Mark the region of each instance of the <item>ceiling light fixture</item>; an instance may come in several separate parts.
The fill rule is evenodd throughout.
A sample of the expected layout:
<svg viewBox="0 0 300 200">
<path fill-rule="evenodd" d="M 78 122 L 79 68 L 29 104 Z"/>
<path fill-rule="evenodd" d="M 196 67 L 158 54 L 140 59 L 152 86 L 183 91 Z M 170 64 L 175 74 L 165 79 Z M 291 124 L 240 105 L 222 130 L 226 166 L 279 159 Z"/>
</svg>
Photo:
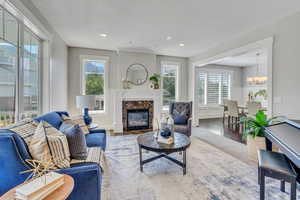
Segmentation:
<svg viewBox="0 0 300 200">
<path fill-rule="evenodd" d="M 248 77 L 247 80 L 248 84 L 251 85 L 261 85 L 266 84 L 266 83 L 268 79 L 268 77 L 266 76 L 264 76 L 259 73 L 260 63 L 259 59 L 260 55 L 260 53 L 257 53 L 256 56 L 256 76 L 252 77 Z"/>
<path fill-rule="evenodd" d="M 105 38 L 107 37 L 107 34 L 103 33 L 99 35 L 102 37 Z"/>
<path fill-rule="evenodd" d="M 184 43 L 180 43 L 179 45 L 180 47 L 184 47 L 186 45 Z"/>
<path fill-rule="evenodd" d="M 167 40 L 171 40 L 173 38 L 171 36 L 167 36 L 166 39 Z"/>
</svg>

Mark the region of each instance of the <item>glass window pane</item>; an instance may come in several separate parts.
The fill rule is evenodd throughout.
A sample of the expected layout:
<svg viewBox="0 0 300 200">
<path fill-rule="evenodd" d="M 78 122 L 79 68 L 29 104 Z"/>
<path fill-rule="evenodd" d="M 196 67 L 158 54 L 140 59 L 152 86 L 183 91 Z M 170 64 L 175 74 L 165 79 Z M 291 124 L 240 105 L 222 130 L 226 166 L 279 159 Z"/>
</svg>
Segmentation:
<svg viewBox="0 0 300 200">
<path fill-rule="evenodd" d="M 24 111 L 21 115 L 21 118 L 25 118 L 37 116 L 39 112 L 39 103 L 40 105 L 39 98 L 39 58 L 38 51 L 40 43 L 39 42 L 30 32 L 26 31 L 24 33 L 23 56 L 24 77 L 23 92 L 24 93 L 23 98 L 23 105 Z"/>
<path fill-rule="evenodd" d="M 10 14 L 7 12 L 5 12 L 4 19 L 5 19 L 4 24 L 5 22 L 5 40 L 6 40 L 16 45 L 18 45 L 18 23 L 16 19 Z"/>
<path fill-rule="evenodd" d="M 0 8 L 0 36 L 3 40 L 3 29 L 4 31 L 3 26 L 3 10 L 4 9 Z"/>
<path fill-rule="evenodd" d="M 176 99 L 176 89 L 177 73 L 178 65 L 172 64 L 164 64 L 162 67 L 162 73 L 163 99 L 163 105 L 164 109 L 168 109 L 169 106 L 171 101 L 175 101 Z"/>
<path fill-rule="evenodd" d="M 176 96 L 175 92 L 176 86 L 176 78 L 174 77 L 164 77 L 163 80 L 163 106 L 167 106 L 169 105 L 171 101 L 175 101 Z"/>
<path fill-rule="evenodd" d="M 84 64 L 84 74 L 85 84 L 84 82 L 85 95 L 95 95 L 96 97 L 96 104 L 94 109 L 92 110 L 104 110 L 104 62 L 102 61 L 85 61 Z"/>
<path fill-rule="evenodd" d="M 15 122 L 15 113 L 16 93 L 16 88 L 17 66 L 17 47 L 14 46 L 2 40 L 0 40 L 0 106 L 0 127 L 4 127 L 11 123 Z"/>
</svg>

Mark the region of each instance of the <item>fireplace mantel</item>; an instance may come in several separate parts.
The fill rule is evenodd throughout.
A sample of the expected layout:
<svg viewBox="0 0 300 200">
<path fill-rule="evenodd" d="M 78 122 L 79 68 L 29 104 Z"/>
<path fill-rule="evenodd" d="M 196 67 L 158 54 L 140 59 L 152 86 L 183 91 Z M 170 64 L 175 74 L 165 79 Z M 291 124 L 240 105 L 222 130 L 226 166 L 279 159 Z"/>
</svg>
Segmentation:
<svg viewBox="0 0 300 200">
<path fill-rule="evenodd" d="M 159 119 L 161 114 L 162 96 L 162 90 L 146 89 L 124 89 L 120 90 L 115 90 L 113 93 L 113 102 L 114 107 L 113 116 L 113 122 L 114 132 L 117 133 L 121 133 L 123 132 L 122 111 L 122 101 L 128 100 L 133 101 L 152 100 L 154 103 L 154 115 L 153 119 Z M 156 122 L 153 122 L 154 128 L 155 130 L 157 127 Z"/>
</svg>

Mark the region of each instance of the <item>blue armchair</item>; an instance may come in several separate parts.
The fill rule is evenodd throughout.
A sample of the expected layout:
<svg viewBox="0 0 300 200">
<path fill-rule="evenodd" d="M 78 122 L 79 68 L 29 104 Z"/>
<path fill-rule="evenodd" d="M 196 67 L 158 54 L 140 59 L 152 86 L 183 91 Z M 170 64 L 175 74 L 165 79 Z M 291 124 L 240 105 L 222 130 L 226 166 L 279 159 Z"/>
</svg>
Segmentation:
<svg viewBox="0 0 300 200">
<path fill-rule="evenodd" d="M 26 164 L 25 159 L 30 159 L 31 157 L 26 144 L 20 136 L 10 130 L 4 129 L 0 129 L 0 196 L 10 189 L 23 182 L 27 178 L 28 174 L 20 174 L 20 172 L 31 168 Z M 73 177 L 74 181 L 74 188 L 68 199 L 73 200 L 83 200 L 81 199 L 97 200 L 101 200 L 101 184 L 102 178 L 100 166 L 96 163 L 78 163 L 72 164 L 70 168 L 62 169 L 57 172 L 67 174 Z M 92 147 L 97 146 L 105 150 L 106 146 L 106 130 L 98 129 L 92 131 L 86 136 L 87 146 Z M 69 114 L 65 112 L 51 112 L 34 119 L 39 121 L 42 120 L 46 121 L 58 129 L 62 123 L 61 114 Z"/>
</svg>

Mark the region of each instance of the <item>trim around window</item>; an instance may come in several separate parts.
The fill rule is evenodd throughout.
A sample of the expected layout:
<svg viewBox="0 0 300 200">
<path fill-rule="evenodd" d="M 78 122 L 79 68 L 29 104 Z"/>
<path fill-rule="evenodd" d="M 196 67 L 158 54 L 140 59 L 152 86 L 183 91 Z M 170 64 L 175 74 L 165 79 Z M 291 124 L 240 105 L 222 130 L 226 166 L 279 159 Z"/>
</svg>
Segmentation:
<svg viewBox="0 0 300 200">
<path fill-rule="evenodd" d="M 180 62 L 172 61 L 161 61 L 161 75 L 162 73 L 163 68 L 165 65 L 169 65 L 176 66 L 176 75 L 175 92 L 175 101 L 178 101 L 179 99 L 179 95 L 180 89 L 179 85 L 180 79 L 181 63 Z M 163 89 L 163 74 L 161 79 L 162 96 L 162 110 L 166 112 L 167 111 L 169 110 L 169 107 L 163 105 L 163 94 L 164 90 Z"/>
<path fill-rule="evenodd" d="M 107 96 L 109 80 L 108 79 L 109 72 L 110 58 L 107 56 L 102 56 L 84 55 L 80 55 L 80 93 L 81 95 L 85 95 L 85 81 L 84 66 L 84 62 L 89 61 L 99 61 L 103 63 L 104 65 L 104 90 L 103 92 L 104 106 L 103 110 L 93 110 L 89 111 L 91 115 L 96 114 L 94 115 L 102 114 L 106 113 L 107 109 L 108 101 Z"/>
</svg>

